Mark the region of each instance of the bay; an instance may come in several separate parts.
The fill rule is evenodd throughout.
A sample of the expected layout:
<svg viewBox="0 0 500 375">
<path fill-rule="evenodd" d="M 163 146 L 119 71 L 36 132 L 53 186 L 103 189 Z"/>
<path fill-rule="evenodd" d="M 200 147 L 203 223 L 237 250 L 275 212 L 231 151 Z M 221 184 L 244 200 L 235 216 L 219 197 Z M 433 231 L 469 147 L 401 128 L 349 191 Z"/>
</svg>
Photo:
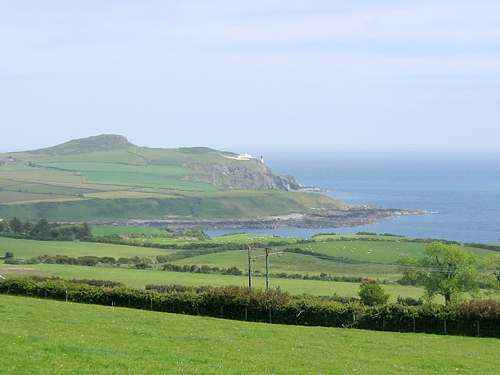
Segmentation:
<svg viewBox="0 0 500 375">
<path fill-rule="evenodd" d="M 272 152 L 265 155 L 266 164 L 278 174 L 292 174 L 303 184 L 326 190 L 324 194 L 351 204 L 373 205 L 381 207 L 429 210 L 433 214 L 403 216 L 378 222 L 368 226 L 349 228 L 287 228 L 234 230 L 238 232 L 269 234 L 285 237 L 309 237 L 320 232 L 344 234 L 354 234 L 360 231 L 367 231 L 381 234 L 388 233 L 418 238 L 428 238 L 481 243 L 498 243 L 500 236 L 500 153 L 472 152 L 363 152 L 338 151 L 313 151 L 309 152 Z M 233 230 L 206 230 L 212 236 L 228 233 Z"/>
</svg>

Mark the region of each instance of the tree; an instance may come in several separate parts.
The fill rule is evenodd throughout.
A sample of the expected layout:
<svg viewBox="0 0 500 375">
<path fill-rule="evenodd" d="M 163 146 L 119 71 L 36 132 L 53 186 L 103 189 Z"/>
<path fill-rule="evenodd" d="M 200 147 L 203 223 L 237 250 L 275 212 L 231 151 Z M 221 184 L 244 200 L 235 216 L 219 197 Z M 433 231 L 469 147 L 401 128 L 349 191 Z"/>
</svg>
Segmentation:
<svg viewBox="0 0 500 375">
<path fill-rule="evenodd" d="M 35 225 L 32 226 L 31 231 L 30 233 L 33 237 L 46 239 L 51 237 L 51 232 L 52 226 L 48 221 L 47 219 L 43 218 L 42 218 L 37 221 Z"/>
<path fill-rule="evenodd" d="M 475 254 L 468 253 L 466 249 L 456 244 L 447 245 L 440 242 L 431 242 L 426 248 L 423 259 L 418 259 L 407 257 L 403 258 L 400 263 L 400 269 L 403 273 L 403 279 L 415 285 L 420 285 L 424 287 L 428 298 L 432 298 L 436 295 L 443 295 L 445 299 L 445 303 L 449 304 L 453 295 L 467 292 L 473 294 L 479 290 L 479 281 L 477 272 L 478 258 Z"/>
<path fill-rule="evenodd" d="M 14 234 L 21 234 L 23 226 L 23 224 L 21 220 L 19 218 L 15 217 L 9 221 L 9 224 L 10 228 Z"/>
<path fill-rule="evenodd" d="M 84 222 L 81 227 L 79 227 L 77 232 L 76 234 L 76 238 L 88 237 L 92 237 L 93 235 L 91 230 L 91 226 L 86 222 Z"/>
<path fill-rule="evenodd" d="M 375 305 L 387 303 L 390 295 L 386 293 L 380 285 L 378 281 L 373 279 L 368 280 L 364 281 L 360 284 L 360 290 L 358 294 L 362 303 L 366 305 L 373 306 Z"/>
<path fill-rule="evenodd" d="M 7 251 L 5 254 L 5 258 L 7 259 L 11 259 L 14 258 L 14 253 L 10 251 Z"/>
<path fill-rule="evenodd" d="M 25 234 L 27 235 L 30 231 L 32 227 L 31 222 L 28 220 L 26 220 L 23 225 L 22 230 L 24 233 Z"/>
<path fill-rule="evenodd" d="M 481 265 L 485 271 L 492 271 L 492 274 L 483 274 L 483 281 L 494 289 L 498 291 L 500 288 L 500 254 L 492 254 L 491 256 L 487 257 L 482 260 Z"/>
</svg>

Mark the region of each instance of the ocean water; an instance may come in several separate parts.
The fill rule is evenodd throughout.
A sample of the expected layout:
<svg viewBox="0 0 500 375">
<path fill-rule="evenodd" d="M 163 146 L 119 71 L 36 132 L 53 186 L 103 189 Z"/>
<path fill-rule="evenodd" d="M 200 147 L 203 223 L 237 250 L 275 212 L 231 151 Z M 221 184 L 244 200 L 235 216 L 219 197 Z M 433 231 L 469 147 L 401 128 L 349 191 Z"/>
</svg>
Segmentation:
<svg viewBox="0 0 500 375">
<path fill-rule="evenodd" d="M 410 215 L 381 221 L 367 226 L 351 228 L 323 228 L 315 229 L 293 228 L 279 228 L 268 230 L 240 230 L 249 233 L 273 234 L 285 237 L 309 237 L 319 232 L 334 232 L 340 234 L 352 234 L 362 231 L 393 234 L 419 238 L 429 238 L 481 243 L 499 243 L 500 236 L 500 153 L 447 152 L 359 152 L 340 152 L 274 153 L 265 156 L 266 165 L 280 175 L 292 174 L 303 184 L 327 190 L 324 194 L 351 204 L 375 205 L 382 207 L 428 210 L 434 213 L 423 215 Z M 231 230 L 207 231 L 212 236 L 230 232 Z"/>
</svg>

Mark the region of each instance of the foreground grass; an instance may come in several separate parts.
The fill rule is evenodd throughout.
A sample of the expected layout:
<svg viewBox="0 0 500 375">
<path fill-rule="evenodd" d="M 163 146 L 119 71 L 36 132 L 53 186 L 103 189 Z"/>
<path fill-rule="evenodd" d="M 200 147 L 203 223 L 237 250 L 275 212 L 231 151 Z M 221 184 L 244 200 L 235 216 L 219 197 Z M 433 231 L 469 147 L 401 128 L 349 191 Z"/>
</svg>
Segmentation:
<svg viewBox="0 0 500 375">
<path fill-rule="evenodd" d="M 469 373 L 498 374 L 500 343 L 498 339 L 441 336 L 418 334 L 406 334 L 327 328 L 284 326 L 221 320 L 210 318 L 186 316 L 117 308 L 69 303 L 0 295 L 1 341 L 0 370 L 2 374 L 48 374 L 61 373 L 140 374 L 353 374 L 439 373 L 444 374 Z"/>
</svg>

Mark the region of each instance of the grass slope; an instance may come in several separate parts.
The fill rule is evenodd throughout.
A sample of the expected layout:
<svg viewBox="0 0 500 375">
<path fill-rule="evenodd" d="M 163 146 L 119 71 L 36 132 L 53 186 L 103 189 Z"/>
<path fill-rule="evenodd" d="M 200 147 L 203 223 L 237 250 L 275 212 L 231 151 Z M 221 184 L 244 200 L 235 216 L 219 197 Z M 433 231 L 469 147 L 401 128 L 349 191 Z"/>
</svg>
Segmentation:
<svg viewBox="0 0 500 375">
<path fill-rule="evenodd" d="M 283 326 L 220 320 L 211 318 L 176 315 L 109 307 L 87 305 L 0 295 L 0 331 L 2 335 L 0 365 L 1 374 L 52 374 L 56 373 L 143 374 L 396 374 L 404 373 L 413 374 L 452 374 L 462 373 L 498 374 L 500 341 L 496 339 L 440 336 L 417 334 L 404 334 L 328 328 Z"/>
<path fill-rule="evenodd" d="M 50 195 L 44 202 L 40 202 L 40 196 L 21 198 L 28 200 L 36 199 L 36 203 L 21 203 L 0 205 L 0 211 L 3 218 L 19 217 L 23 220 L 36 220 L 43 217 L 51 221 L 81 221 L 131 219 L 158 219 L 177 218 L 200 219 L 243 217 L 253 217 L 279 215 L 297 212 L 307 212 L 316 203 L 321 202 L 318 194 L 310 193 L 298 193 L 279 191 L 229 191 L 216 194 L 192 194 L 185 192 L 181 195 L 175 190 L 165 190 L 164 198 L 160 198 L 157 191 L 143 191 L 139 199 L 138 194 L 133 198 L 126 198 L 122 188 L 118 188 L 114 193 L 108 192 L 100 195 L 103 199 L 98 198 L 90 199 L 95 194 L 88 194 L 89 199 L 75 200 L 75 197 L 65 197 Z M 338 202 L 324 197 L 324 203 L 335 205 Z M 59 198 L 59 202 L 54 202 L 55 198 Z M 187 187 L 191 182 L 184 182 Z M 176 196 L 172 197 L 173 192 Z"/>
</svg>

